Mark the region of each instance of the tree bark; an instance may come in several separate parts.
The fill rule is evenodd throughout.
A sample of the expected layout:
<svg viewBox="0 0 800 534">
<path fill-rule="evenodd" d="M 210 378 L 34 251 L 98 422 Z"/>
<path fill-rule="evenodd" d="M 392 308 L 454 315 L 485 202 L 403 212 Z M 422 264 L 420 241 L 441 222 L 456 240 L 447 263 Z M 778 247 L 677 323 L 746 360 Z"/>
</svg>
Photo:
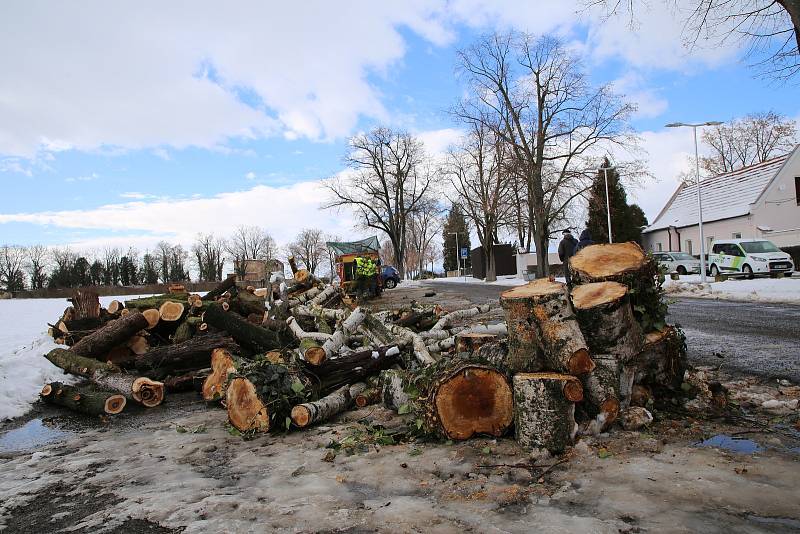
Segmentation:
<svg viewBox="0 0 800 534">
<path fill-rule="evenodd" d="M 98 391 L 93 390 L 87 387 L 69 386 L 56 381 L 44 386 L 40 394 L 43 401 L 68 408 L 75 411 L 91 415 L 114 415 L 122 412 L 126 404 L 126 400 L 124 395 Z"/>
<path fill-rule="evenodd" d="M 192 338 L 184 342 L 170 345 L 165 345 L 153 348 L 149 351 L 136 357 L 135 366 L 140 373 L 152 378 L 162 378 L 180 371 L 187 371 L 205 368 L 210 366 L 212 352 L 216 349 L 223 349 L 233 352 L 237 352 L 239 348 L 234 341 L 223 332 Z"/>
<path fill-rule="evenodd" d="M 201 297 L 202 300 L 208 302 L 212 302 L 231 288 L 235 286 L 236 282 L 236 275 L 229 275 L 226 279 L 219 283 L 215 288 L 210 291 L 205 295 Z"/>
<path fill-rule="evenodd" d="M 254 353 L 261 353 L 281 348 L 281 341 L 279 335 L 275 332 L 250 323 L 236 313 L 229 311 L 225 311 L 221 305 L 215 303 L 209 306 L 203 317 L 205 322 L 218 329 L 226 332 L 242 347 Z"/>
<path fill-rule="evenodd" d="M 345 384 L 333 392 L 318 400 L 313 402 L 305 403 L 293 407 L 291 414 L 291 418 L 294 424 L 300 428 L 304 428 L 312 424 L 331 419 L 336 415 L 344 411 L 349 407 L 351 400 L 349 392 L 349 385 Z"/>
<path fill-rule="evenodd" d="M 538 371 L 546 368 L 575 375 L 579 375 L 591 371 L 593 364 L 582 333 L 569 303 L 566 284 L 541 279 L 505 292 L 501 296 L 501 303 L 505 311 L 509 337 L 509 368 L 516 372 Z"/>
<path fill-rule="evenodd" d="M 399 363 L 400 359 L 400 349 L 395 345 L 355 351 L 343 356 L 326 360 L 318 365 L 305 364 L 306 374 L 313 375 L 318 382 L 320 390 L 325 394 L 345 384 L 350 384 L 361 381 Z"/>
<path fill-rule="evenodd" d="M 328 358 L 333 358 L 338 352 L 350 336 L 354 334 L 365 318 L 365 314 L 360 307 L 356 307 L 350 314 L 339 326 L 333 334 L 323 343 L 322 348 Z"/>
<path fill-rule="evenodd" d="M 627 286 L 616 282 L 600 282 L 576 286 L 572 292 L 572 302 L 582 331 L 592 354 L 608 354 L 613 355 L 626 363 L 639 354 L 644 345 L 644 335 L 634 316 L 629 300 Z"/>
<path fill-rule="evenodd" d="M 600 432 L 609 427 L 617 419 L 620 409 L 620 387 L 622 375 L 622 364 L 614 355 L 594 355 L 595 368 L 589 373 L 581 377 L 591 414 L 596 416 L 594 433 Z"/>
<path fill-rule="evenodd" d="M 646 334 L 644 348 L 632 363 L 637 367 L 635 383 L 642 384 L 652 387 L 676 390 L 680 388 L 687 365 L 685 337 L 682 331 L 677 326 L 667 325 L 663 329 Z"/>
<path fill-rule="evenodd" d="M 96 291 L 88 290 L 76 290 L 73 294 L 71 300 L 74 310 L 74 319 L 79 320 L 89 318 L 98 318 L 100 315 L 100 305 L 98 295 Z"/>
<path fill-rule="evenodd" d="M 464 309 L 456 310 L 445 315 L 438 320 L 431 330 L 440 330 L 451 326 L 454 322 L 478 315 L 482 313 L 486 313 L 493 307 L 489 304 L 481 305 Z"/>
<path fill-rule="evenodd" d="M 110 321 L 99 329 L 78 341 L 70 350 L 77 355 L 96 358 L 103 358 L 112 348 L 125 343 L 138 332 L 147 328 L 148 324 L 147 319 L 140 313 L 131 313 L 123 317 Z"/>
<path fill-rule="evenodd" d="M 570 399 L 578 398 L 580 383 L 574 376 L 554 373 L 521 373 L 514 376 L 513 380 L 514 398 L 516 403 L 515 422 L 516 440 L 525 448 L 544 448 L 553 453 L 560 453 L 573 443 L 577 430 L 577 426 L 574 419 L 575 401 Z"/>
<path fill-rule="evenodd" d="M 456 353 L 467 352 L 473 352 L 479 349 L 483 345 L 497 340 L 497 336 L 492 334 L 466 332 L 460 333 L 456 336 Z"/>
</svg>

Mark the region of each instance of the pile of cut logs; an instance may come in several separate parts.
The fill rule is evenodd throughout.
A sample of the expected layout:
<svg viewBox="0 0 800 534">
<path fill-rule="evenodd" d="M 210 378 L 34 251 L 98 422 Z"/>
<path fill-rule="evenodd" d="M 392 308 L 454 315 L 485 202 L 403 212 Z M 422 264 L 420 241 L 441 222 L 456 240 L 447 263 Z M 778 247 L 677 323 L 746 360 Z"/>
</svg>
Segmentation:
<svg viewBox="0 0 800 534">
<path fill-rule="evenodd" d="M 170 393 L 196 390 L 209 404 L 224 405 L 231 426 L 248 433 L 301 428 L 330 419 L 347 409 L 378 403 L 410 417 L 418 431 L 448 439 L 466 439 L 476 434 L 502 436 L 514 428 L 521 445 L 559 451 L 571 444 L 580 426 L 587 432 L 608 428 L 628 405 L 639 405 L 681 383 L 686 351 L 681 330 L 663 323 L 666 308 L 661 299 L 661 276 L 655 263 L 634 243 L 587 246 L 573 258 L 570 265 L 575 287 L 550 280 L 538 280 L 503 293 L 499 303 L 446 312 L 439 307 L 415 305 L 401 310 L 373 311 L 346 301 L 336 287 L 326 284 L 292 262 L 293 279 L 274 276 L 267 288 L 239 287 L 230 277 L 204 296 L 189 294 L 180 286 L 166 294 L 111 303 L 103 309 L 95 292 L 77 290 L 62 317 L 49 328 L 55 341 L 68 347 L 52 349 L 45 357 L 67 373 L 85 379 L 74 386 L 58 382 L 46 384 L 40 393 L 43 401 L 92 415 L 117 415 L 133 402 L 148 408 L 159 406 Z M 506 322 L 490 324 L 475 322 L 501 306 Z"/>
</svg>

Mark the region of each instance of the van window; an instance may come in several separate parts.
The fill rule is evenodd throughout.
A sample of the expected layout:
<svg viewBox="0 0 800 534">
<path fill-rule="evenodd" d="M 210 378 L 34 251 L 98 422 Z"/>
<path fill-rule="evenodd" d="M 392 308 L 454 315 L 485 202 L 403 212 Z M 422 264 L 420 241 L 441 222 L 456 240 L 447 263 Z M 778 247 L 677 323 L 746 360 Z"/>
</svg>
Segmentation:
<svg viewBox="0 0 800 534">
<path fill-rule="evenodd" d="M 726 253 L 730 255 L 735 256 L 741 257 L 745 255 L 737 244 L 728 244 L 726 247 Z"/>
<path fill-rule="evenodd" d="M 717 254 L 723 253 L 724 247 L 726 245 L 720 244 L 714 244 L 712 251 L 712 253 Z"/>
<path fill-rule="evenodd" d="M 748 253 L 764 253 L 781 252 L 772 242 L 768 241 L 755 241 L 753 242 L 746 242 L 741 244 L 742 248 Z"/>
</svg>

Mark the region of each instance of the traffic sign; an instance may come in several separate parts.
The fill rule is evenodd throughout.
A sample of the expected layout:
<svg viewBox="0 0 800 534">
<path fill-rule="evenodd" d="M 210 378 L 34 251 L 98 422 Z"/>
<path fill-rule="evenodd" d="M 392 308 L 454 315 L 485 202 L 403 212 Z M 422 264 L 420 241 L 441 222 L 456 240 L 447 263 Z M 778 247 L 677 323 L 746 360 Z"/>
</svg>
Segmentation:
<svg viewBox="0 0 800 534">
<path fill-rule="evenodd" d="M 463 259 L 467 259 L 468 257 L 468 248 L 464 247 L 463 246 L 460 250 L 460 258 Z"/>
</svg>

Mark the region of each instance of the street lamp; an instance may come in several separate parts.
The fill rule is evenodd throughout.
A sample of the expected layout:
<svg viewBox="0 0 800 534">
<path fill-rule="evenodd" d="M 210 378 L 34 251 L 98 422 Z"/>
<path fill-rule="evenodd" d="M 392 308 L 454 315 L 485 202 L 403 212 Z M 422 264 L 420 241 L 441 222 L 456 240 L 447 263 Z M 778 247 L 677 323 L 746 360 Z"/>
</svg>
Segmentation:
<svg viewBox="0 0 800 534">
<path fill-rule="evenodd" d="M 699 161 L 697 139 L 697 128 L 705 126 L 717 126 L 723 124 L 721 121 L 708 121 L 708 122 L 692 124 L 688 123 L 670 123 L 664 126 L 671 128 L 684 127 L 691 127 L 693 130 L 695 150 L 696 174 L 696 180 L 698 203 L 699 232 L 700 236 L 700 260 L 701 282 L 706 283 L 706 272 L 705 251 L 704 236 L 702 222 L 703 222 L 702 213 L 702 198 L 700 184 L 699 165 Z"/>
<path fill-rule="evenodd" d="M 607 215 L 608 233 L 609 243 L 613 243 L 611 225 L 610 203 L 609 199 L 608 178 L 607 172 L 610 170 L 614 170 L 615 169 L 614 165 L 609 167 L 602 167 L 598 169 L 603 171 L 605 179 L 605 189 L 606 197 Z"/>
</svg>

